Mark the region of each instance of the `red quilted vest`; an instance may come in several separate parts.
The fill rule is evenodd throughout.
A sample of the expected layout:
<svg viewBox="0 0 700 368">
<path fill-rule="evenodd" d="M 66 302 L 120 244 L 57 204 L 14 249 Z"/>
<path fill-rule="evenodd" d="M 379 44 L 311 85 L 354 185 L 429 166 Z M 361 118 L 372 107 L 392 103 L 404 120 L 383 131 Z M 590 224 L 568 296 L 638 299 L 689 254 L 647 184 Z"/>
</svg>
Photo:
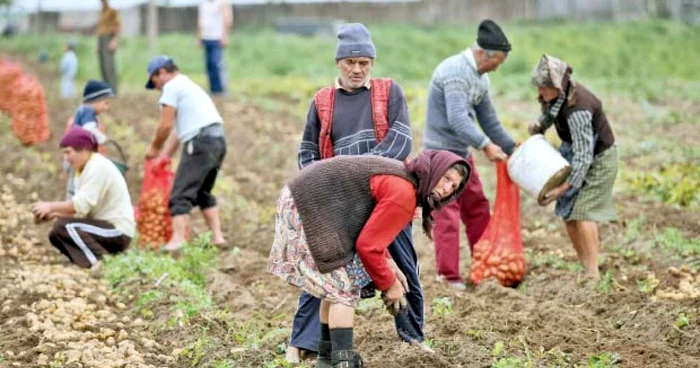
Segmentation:
<svg viewBox="0 0 700 368">
<path fill-rule="evenodd" d="M 316 93 L 314 97 L 315 106 L 321 123 L 319 139 L 319 149 L 321 159 L 326 159 L 334 156 L 331 132 L 336 90 L 336 87 L 325 87 Z M 370 94 L 373 122 L 377 142 L 381 142 L 383 138 L 387 135 L 389 129 L 388 118 L 388 104 L 389 96 L 392 84 L 392 80 L 388 78 L 370 79 Z"/>
</svg>

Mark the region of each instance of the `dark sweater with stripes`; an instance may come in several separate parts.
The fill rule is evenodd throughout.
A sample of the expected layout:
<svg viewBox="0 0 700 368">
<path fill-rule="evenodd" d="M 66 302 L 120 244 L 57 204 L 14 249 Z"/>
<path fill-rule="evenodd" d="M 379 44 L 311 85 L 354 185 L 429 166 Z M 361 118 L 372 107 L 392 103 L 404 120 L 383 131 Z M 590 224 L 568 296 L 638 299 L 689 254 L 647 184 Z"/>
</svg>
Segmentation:
<svg viewBox="0 0 700 368">
<path fill-rule="evenodd" d="M 388 105 L 388 119 L 389 131 L 387 135 L 381 142 L 377 143 L 372 116 L 370 96 L 370 90 L 364 87 L 352 92 L 339 89 L 336 94 L 331 132 L 334 149 L 334 156 L 371 154 L 395 159 L 403 161 L 410 154 L 412 147 L 412 135 L 405 97 L 400 86 L 394 82 L 391 87 Z M 307 115 L 307 120 L 298 154 L 298 165 L 300 169 L 320 160 L 319 143 L 319 136 L 321 125 L 314 101 L 312 102 Z"/>
</svg>

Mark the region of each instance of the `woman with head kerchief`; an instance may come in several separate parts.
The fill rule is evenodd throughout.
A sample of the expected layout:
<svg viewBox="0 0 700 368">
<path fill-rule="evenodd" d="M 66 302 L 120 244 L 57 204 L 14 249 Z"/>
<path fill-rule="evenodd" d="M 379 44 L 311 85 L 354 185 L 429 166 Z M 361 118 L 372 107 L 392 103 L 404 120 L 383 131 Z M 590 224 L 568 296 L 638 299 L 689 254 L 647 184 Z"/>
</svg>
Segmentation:
<svg viewBox="0 0 700 368">
<path fill-rule="evenodd" d="M 538 89 L 538 99 L 542 106 L 542 116 L 527 128 L 531 134 L 543 133 L 553 124 L 562 142 L 560 153 L 572 164 L 572 171 L 565 183 L 549 192 L 541 206 L 557 200 L 555 213 L 565 221 L 567 231 L 587 276 L 595 279 L 599 278 L 598 263 L 599 246 L 597 222 L 611 221 L 616 219 L 612 190 L 617 174 L 617 153 L 614 134 L 603 110 L 601 101 L 583 85 L 570 77 L 574 70 L 563 61 L 548 55 L 543 56 L 533 71 L 532 82 Z"/>
<path fill-rule="evenodd" d="M 448 151 L 424 151 L 415 159 L 405 163 L 377 156 L 340 156 L 315 163 L 302 171 L 282 189 L 277 209 L 276 232 L 267 270 L 293 285 L 322 300 L 320 313 L 321 337 L 317 367 L 361 367 L 361 358 L 353 349 L 353 318 L 362 287 L 372 281 L 377 289 L 382 291 L 385 303 L 391 313 L 400 313 L 405 305 L 404 295 L 407 288 L 402 274 L 392 262 L 387 249 L 392 240 L 412 219 L 417 206 L 422 207 L 423 229 L 429 236 L 432 228 L 431 210 L 440 208 L 454 199 L 462 191 L 471 171 L 467 161 Z"/>
</svg>

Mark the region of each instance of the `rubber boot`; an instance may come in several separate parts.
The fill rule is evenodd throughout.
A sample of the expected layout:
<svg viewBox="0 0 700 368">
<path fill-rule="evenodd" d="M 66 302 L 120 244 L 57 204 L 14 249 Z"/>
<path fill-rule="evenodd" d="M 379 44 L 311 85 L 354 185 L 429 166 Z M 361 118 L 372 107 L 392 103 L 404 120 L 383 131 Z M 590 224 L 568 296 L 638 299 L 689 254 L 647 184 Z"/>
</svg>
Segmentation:
<svg viewBox="0 0 700 368">
<path fill-rule="evenodd" d="M 318 353 L 316 363 L 316 368 L 333 368 L 332 361 L 331 362 L 332 343 L 329 341 L 318 341 Z"/>
<path fill-rule="evenodd" d="M 333 364 L 332 368 L 359 368 L 363 367 L 363 363 L 360 355 L 353 350 L 338 350 L 331 353 L 331 359 Z"/>
</svg>

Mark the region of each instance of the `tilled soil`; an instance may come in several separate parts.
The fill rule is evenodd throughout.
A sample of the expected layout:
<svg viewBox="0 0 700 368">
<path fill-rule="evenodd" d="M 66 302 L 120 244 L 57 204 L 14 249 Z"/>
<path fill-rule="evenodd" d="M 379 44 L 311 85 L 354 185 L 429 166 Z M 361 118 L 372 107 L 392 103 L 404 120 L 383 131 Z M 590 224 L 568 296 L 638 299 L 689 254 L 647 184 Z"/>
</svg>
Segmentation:
<svg viewBox="0 0 700 368">
<path fill-rule="evenodd" d="M 520 357 L 536 366 L 586 366 L 590 356 L 605 353 L 614 354 L 620 367 L 700 367 L 700 328 L 696 318 L 680 329 L 673 326 L 680 312 L 696 316 L 700 313 L 700 278 L 695 267 L 682 267 L 684 262 L 645 242 L 624 240 L 625 225 L 642 214 L 646 215 L 645 232 L 673 225 L 689 237 L 700 237 L 700 213 L 637 200 L 626 194 L 617 194 L 621 222 L 602 228 L 604 259 L 602 270 L 613 275 L 603 284 L 584 280 L 575 268 L 576 257 L 560 222 L 546 209 L 537 207 L 531 199 L 522 197 L 522 236 L 528 253 L 527 277 L 518 289 L 504 288 L 491 281 L 457 292 L 436 279 L 432 244 L 416 228 L 414 235 L 425 293 L 426 333 L 435 355 L 397 340 L 391 317 L 374 301 L 357 314 L 356 345 L 370 367 L 489 367 L 494 363 L 493 348 L 502 341 L 504 355 Z M 193 338 L 186 328 L 156 337 L 147 323 L 129 314 L 130 300 L 118 301 L 98 275 L 74 267 L 48 244 L 46 225 L 34 226 L 27 206 L 39 196 L 43 199 L 60 198 L 64 188 L 57 171 L 52 174 L 38 168 L 61 167 L 55 145 L 73 106 L 65 102 L 50 100 L 53 136 L 50 142 L 27 153 L 4 131 L 0 136 L 8 158 L 0 163 L 4 183 L 0 213 L 0 328 L 0 367 L 35 367 L 61 363 L 64 367 L 188 367 L 192 364 L 177 354 Z M 221 252 L 220 267 L 210 275 L 210 288 L 218 305 L 229 310 L 240 321 L 261 317 L 270 330 L 290 327 L 299 291 L 263 272 L 274 231 L 274 204 L 282 184 L 296 171 L 296 149 L 304 125 L 285 111 L 262 112 L 253 105 L 217 101 L 225 118 L 229 151 L 222 170 L 221 207 L 230 248 L 237 247 L 237 253 Z M 127 178 L 134 203 L 140 186 L 141 154 L 156 125 L 156 95 L 128 94 L 114 101 L 105 121 L 115 138 L 129 142 L 130 167 Z M 477 163 L 489 194 L 494 186 L 494 169 L 477 154 Z M 446 297 L 452 304 L 450 313 L 438 313 L 436 299 Z M 213 336 L 229 351 L 237 345 L 212 329 Z M 252 353 L 242 366 L 261 367 L 266 364 Z M 468 277 L 468 248 L 462 244 L 463 276 Z M 640 292 L 639 281 L 655 280 L 652 292 Z M 201 218 L 194 228 L 202 229 Z M 621 115 L 616 121 L 626 123 Z"/>
<path fill-rule="evenodd" d="M 108 285 L 88 272 L 68 264 L 64 257 L 46 246 L 46 241 L 37 239 L 37 233 L 28 204 L 16 204 L 13 187 L 24 185 L 24 181 L 7 175 L 2 190 L 2 203 L 0 207 L 0 222 L 2 226 L 0 256 L 0 312 L 2 355 L 9 366 L 24 367 L 45 366 L 56 364 L 66 367 L 168 367 L 176 358 L 162 354 L 163 350 L 158 343 L 148 338 L 150 334 L 143 320 L 131 318 L 126 312 L 126 304 L 115 302 Z"/>
</svg>

